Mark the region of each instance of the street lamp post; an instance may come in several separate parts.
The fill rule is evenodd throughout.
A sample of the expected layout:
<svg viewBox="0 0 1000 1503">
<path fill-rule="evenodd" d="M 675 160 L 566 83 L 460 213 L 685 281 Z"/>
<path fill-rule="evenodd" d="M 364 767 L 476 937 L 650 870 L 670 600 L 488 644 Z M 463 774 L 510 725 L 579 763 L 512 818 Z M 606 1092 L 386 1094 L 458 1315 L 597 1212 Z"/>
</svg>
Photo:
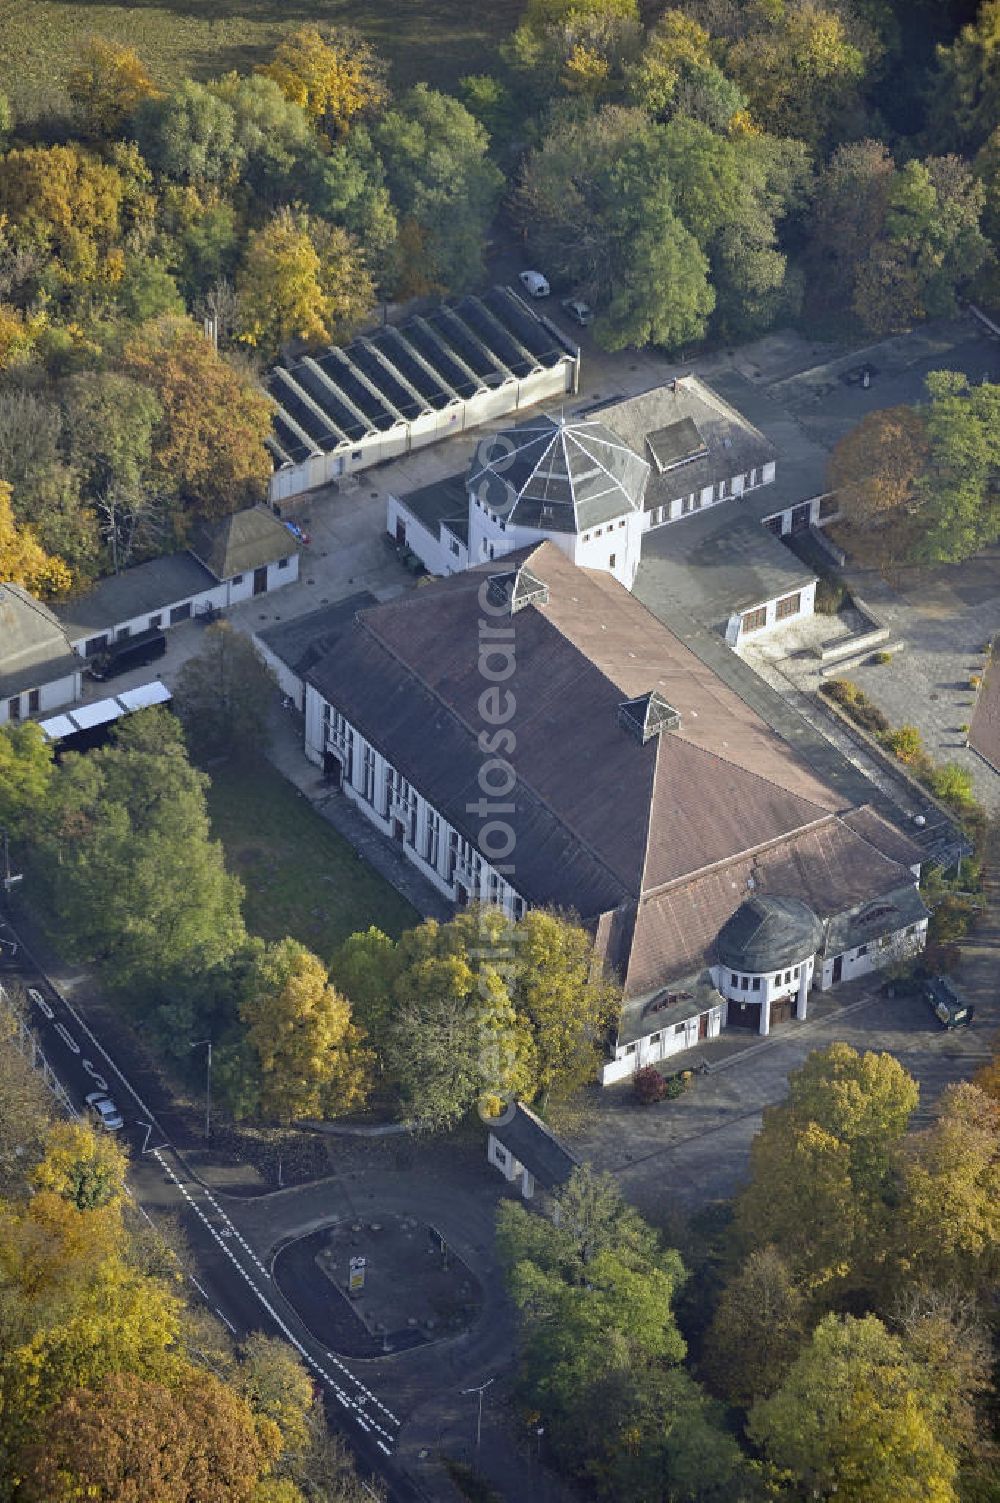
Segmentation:
<svg viewBox="0 0 1000 1503">
<path fill-rule="evenodd" d="M 212 1043 L 210 1039 L 194 1041 L 190 1044 L 190 1048 L 207 1047 L 206 1066 L 206 1093 L 205 1116 L 205 1132 L 206 1140 L 210 1140 L 211 1128 L 211 1087 L 212 1065 Z"/>
<path fill-rule="evenodd" d="M 478 1394 L 478 1409 L 476 1435 L 476 1453 L 478 1459 L 481 1443 L 481 1436 L 484 1391 L 496 1380 L 491 1377 L 478 1387 L 474 1387 L 461 1391 L 464 1396 L 473 1393 Z"/>
</svg>

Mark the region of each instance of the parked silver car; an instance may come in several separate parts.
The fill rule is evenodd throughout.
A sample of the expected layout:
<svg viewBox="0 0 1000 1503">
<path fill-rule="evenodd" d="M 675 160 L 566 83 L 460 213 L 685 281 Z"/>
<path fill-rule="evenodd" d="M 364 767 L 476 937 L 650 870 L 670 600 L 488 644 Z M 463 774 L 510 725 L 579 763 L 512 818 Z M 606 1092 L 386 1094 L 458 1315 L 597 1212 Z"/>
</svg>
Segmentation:
<svg viewBox="0 0 1000 1503">
<path fill-rule="evenodd" d="M 112 1099 L 103 1092 L 97 1091 L 88 1094 L 85 1099 L 87 1105 L 100 1121 L 106 1131 L 118 1131 L 124 1126 L 124 1120 Z"/>
</svg>

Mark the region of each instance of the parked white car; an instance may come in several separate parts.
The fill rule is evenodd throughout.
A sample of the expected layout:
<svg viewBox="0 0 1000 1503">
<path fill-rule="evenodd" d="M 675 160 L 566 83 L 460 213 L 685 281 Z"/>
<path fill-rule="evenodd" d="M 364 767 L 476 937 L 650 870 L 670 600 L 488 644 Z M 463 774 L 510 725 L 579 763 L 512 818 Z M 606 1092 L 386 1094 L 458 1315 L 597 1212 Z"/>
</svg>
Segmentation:
<svg viewBox="0 0 1000 1503">
<path fill-rule="evenodd" d="M 85 1098 L 87 1106 L 96 1114 L 106 1131 L 117 1131 L 123 1127 L 124 1120 L 112 1099 L 103 1092 L 97 1091 L 88 1094 Z"/>
<path fill-rule="evenodd" d="M 589 325 L 594 321 L 594 313 L 590 305 L 581 299 L 575 298 L 570 298 L 563 301 L 561 306 L 571 320 L 583 328 Z"/>
<path fill-rule="evenodd" d="M 519 275 L 519 280 L 527 293 L 533 298 L 543 298 L 550 296 L 550 286 L 544 275 L 535 270 L 523 270 Z"/>
</svg>

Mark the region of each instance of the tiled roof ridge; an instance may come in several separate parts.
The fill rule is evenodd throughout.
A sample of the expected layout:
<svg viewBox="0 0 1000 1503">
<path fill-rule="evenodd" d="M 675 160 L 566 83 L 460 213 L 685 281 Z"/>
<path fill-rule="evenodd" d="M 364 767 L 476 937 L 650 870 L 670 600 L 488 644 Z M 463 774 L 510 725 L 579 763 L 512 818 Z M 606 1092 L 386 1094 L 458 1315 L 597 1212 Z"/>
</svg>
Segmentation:
<svg viewBox="0 0 1000 1503">
<path fill-rule="evenodd" d="M 421 673 L 408 661 L 373 627 L 369 618 L 382 604 L 377 607 L 366 607 L 359 610 L 355 619 L 360 627 L 407 673 L 411 674 L 419 683 L 424 690 L 463 731 L 475 738 L 478 733 Z M 519 769 L 515 769 L 518 782 L 524 785 L 541 806 L 569 831 L 577 842 L 620 888 L 632 880 L 624 878 L 577 828 L 561 811 L 556 810 Z M 488 576 L 471 570 L 450 578 L 456 580 L 479 579 L 484 581 Z M 606 678 L 601 669 L 583 654 L 577 644 L 570 642 L 577 653 L 584 658 L 588 666 Z M 528 564 L 545 544 L 541 543 L 534 546 L 521 563 Z M 631 895 L 636 899 L 641 893 L 641 886 Z M 548 624 L 558 631 L 556 624 L 547 617 Z M 524 609 L 538 609 L 533 603 Z M 405 599 L 413 600 L 416 591 Z M 385 602 L 395 606 L 399 601 Z"/>
<path fill-rule="evenodd" d="M 777 835 L 768 840 L 700 867 L 695 871 L 674 878 L 642 892 L 640 901 L 644 903 L 656 899 L 674 889 L 679 889 L 690 883 L 722 872 L 729 866 L 752 860 L 774 848 L 788 842 L 797 843 L 831 825 L 840 826 L 853 838 L 869 846 L 877 859 L 900 875 L 898 887 L 912 886 L 914 882 L 913 874 L 900 863 L 880 852 L 849 826 L 840 813 L 829 811 L 823 817 L 792 831 Z"/>
</svg>

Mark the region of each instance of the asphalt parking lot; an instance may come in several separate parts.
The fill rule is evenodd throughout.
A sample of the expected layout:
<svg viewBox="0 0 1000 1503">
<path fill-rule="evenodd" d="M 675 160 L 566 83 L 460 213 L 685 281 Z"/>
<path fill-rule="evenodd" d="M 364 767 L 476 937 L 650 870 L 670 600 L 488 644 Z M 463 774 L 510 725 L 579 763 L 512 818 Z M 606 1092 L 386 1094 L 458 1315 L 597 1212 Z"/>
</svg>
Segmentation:
<svg viewBox="0 0 1000 1503">
<path fill-rule="evenodd" d="M 947 1085 L 968 1077 L 991 1056 L 991 1043 L 1000 1027 L 1000 1001 L 995 982 L 996 935 L 986 926 L 967 949 L 960 981 L 977 1011 L 973 1028 L 947 1031 L 938 1026 L 925 1001 L 918 997 L 882 997 L 879 978 L 868 978 L 810 996 L 808 1020 L 784 1024 L 766 1039 L 725 1032 L 721 1038 L 676 1056 L 675 1069 L 696 1069 L 702 1059 L 709 1061 L 711 1074 L 696 1074 L 684 1096 L 649 1107 L 638 1106 L 627 1083 L 596 1093 L 593 1112 L 580 1132 L 566 1138 L 571 1148 L 598 1168 L 615 1173 L 627 1197 L 653 1222 L 665 1222 L 679 1209 L 691 1210 L 734 1194 L 746 1179 L 751 1141 L 759 1128 L 764 1107 L 784 1099 L 789 1073 L 800 1066 L 810 1052 L 842 1040 L 860 1051 L 888 1051 L 895 1055 L 917 1080 L 922 1095 L 913 1126 L 928 1122 L 939 1094 Z"/>
</svg>

